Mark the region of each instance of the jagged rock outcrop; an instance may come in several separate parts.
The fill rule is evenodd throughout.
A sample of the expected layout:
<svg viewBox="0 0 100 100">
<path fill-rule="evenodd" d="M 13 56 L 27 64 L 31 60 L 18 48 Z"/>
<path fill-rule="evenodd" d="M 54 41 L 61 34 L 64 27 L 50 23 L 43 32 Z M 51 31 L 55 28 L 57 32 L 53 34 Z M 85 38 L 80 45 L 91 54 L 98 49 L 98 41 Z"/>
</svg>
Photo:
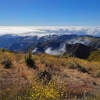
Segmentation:
<svg viewBox="0 0 100 100">
<path fill-rule="evenodd" d="M 89 58 L 87 57 L 89 56 L 91 51 L 94 51 L 98 49 L 95 48 L 90 46 L 86 46 L 86 45 L 79 43 L 75 43 L 77 44 L 66 44 L 66 53 L 71 55 L 71 56 L 83 59 Z"/>
</svg>

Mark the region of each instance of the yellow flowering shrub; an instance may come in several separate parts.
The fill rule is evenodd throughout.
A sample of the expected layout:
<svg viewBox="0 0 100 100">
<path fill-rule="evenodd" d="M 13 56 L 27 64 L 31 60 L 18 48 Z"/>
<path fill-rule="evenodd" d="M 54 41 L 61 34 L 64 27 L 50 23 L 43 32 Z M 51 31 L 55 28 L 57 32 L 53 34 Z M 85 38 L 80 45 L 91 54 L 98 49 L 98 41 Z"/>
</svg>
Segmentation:
<svg viewBox="0 0 100 100">
<path fill-rule="evenodd" d="M 27 93 L 32 100 L 61 100 L 64 96 L 64 89 L 65 89 L 63 85 L 60 84 L 59 86 L 58 84 L 54 82 L 50 82 L 46 84 L 42 83 L 43 82 L 38 82 L 34 81 L 31 88 L 27 88 L 27 91 L 26 89 L 27 92 L 25 93 Z"/>
</svg>

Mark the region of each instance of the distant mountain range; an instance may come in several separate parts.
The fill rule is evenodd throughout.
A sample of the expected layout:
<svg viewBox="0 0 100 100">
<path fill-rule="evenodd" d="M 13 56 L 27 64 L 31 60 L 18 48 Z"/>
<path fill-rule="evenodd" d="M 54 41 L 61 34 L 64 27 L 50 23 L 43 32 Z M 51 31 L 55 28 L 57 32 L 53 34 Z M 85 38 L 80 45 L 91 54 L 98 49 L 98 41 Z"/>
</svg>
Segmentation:
<svg viewBox="0 0 100 100">
<path fill-rule="evenodd" d="M 31 48 L 33 51 L 33 53 L 37 53 L 37 52 L 39 53 L 44 52 L 42 53 L 56 54 L 54 55 L 60 54 L 65 52 L 66 50 L 65 51 L 66 44 L 75 44 L 79 43 L 83 44 L 87 46 L 90 46 L 94 48 L 100 48 L 100 37 L 95 37 L 87 35 L 74 35 L 76 34 L 69 35 L 65 34 L 63 35 L 48 35 L 39 37 L 37 36 L 25 36 L 9 35 L 4 35 L 0 36 L 0 48 L 3 48 L 14 51 L 21 51 L 26 52 Z"/>
</svg>

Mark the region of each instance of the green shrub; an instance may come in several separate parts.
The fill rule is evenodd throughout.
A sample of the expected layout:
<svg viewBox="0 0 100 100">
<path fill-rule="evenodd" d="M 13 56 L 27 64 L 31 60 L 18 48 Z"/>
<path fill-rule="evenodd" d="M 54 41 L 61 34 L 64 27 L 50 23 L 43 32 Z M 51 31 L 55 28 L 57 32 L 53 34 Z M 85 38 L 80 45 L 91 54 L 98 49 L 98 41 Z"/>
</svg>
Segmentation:
<svg viewBox="0 0 100 100">
<path fill-rule="evenodd" d="M 0 64 L 4 65 L 4 68 L 8 69 L 13 67 L 12 64 L 11 60 L 9 59 L 7 59 L 1 62 L 3 63 Z"/>
<path fill-rule="evenodd" d="M 27 65 L 27 66 L 32 67 L 34 67 L 34 62 L 32 58 L 32 54 L 30 50 L 28 54 L 25 58 L 25 61 Z"/>
<path fill-rule="evenodd" d="M 3 52 L 7 51 L 3 48 L 0 50 Z"/>
</svg>

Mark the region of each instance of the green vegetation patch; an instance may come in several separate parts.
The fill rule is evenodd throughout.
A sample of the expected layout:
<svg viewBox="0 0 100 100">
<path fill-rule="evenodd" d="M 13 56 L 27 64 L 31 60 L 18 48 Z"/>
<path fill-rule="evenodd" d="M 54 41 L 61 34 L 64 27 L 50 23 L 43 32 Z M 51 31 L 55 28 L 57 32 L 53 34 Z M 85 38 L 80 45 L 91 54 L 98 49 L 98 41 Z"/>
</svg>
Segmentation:
<svg viewBox="0 0 100 100">
<path fill-rule="evenodd" d="M 93 61 L 100 62 L 100 50 L 95 51 L 91 52 L 89 57 L 88 60 Z"/>
</svg>

